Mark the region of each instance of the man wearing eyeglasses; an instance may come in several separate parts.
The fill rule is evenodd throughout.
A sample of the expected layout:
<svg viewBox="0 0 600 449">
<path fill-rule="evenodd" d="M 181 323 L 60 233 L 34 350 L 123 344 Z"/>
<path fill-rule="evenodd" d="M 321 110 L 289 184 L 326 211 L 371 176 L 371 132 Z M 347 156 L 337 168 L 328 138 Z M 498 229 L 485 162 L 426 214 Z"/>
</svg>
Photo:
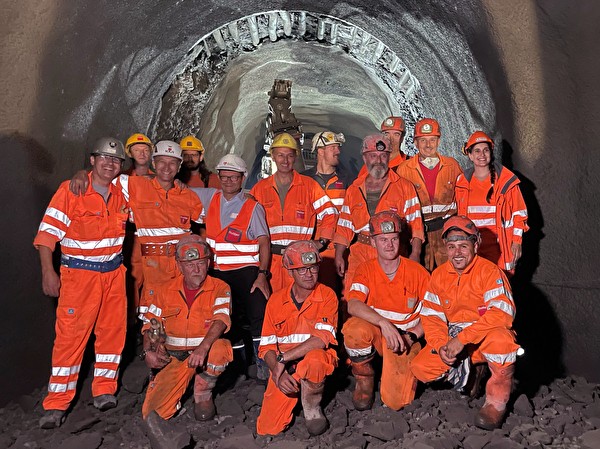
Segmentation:
<svg viewBox="0 0 600 449">
<path fill-rule="evenodd" d="M 257 433 L 261 435 L 275 435 L 285 430 L 292 420 L 294 408 L 300 395 L 307 429 L 310 435 L 319 435 L 327 429 L 328 422 L 320 406 L 326 377 L 332 374 L 337 364 L 337 356 L 332 346 L 337 344 L 336 337 L 338 300 L 332 289 L 318 282 L 319 264 L 322 260 L 314 241 L 297 241 L 288 245 L 283 254 L 283 264 L 293 280 L 292 285 L 273 294 L 267 305 L 259 352 L 267 364 L 271 373 L 265 393 L 260 414 L 257 420 Z"/>
<path fill-rule="evenodd" d="M 48 394 L 43 403 L 45 412 L 39 423 L 41 428 L 48 429 L 59 427 L 64 420 L 66 411 L 74 397 L 83 355 L 90 335 L 94 330 L 96 355 L 92 388 L 95 407 L 103 411 L 116 406 L 117 374 L 126 332 L 125 268 L 122 264 L 122 248 L 128 211 L 124 196 L 111 182 L 119 174 L 125 155 L 123 144 L 114 138 L 102 138 L 94 144 L 90 161 L 93 169 L 86 176 L 88 183 L 87 188 L 80 197 L 70 192 L 68 182 L 62 183 L 47 208 L 34 241 L 40 255 L 43 291 L 48 296 L 59 297 L 56 315 L 56 333 L 52 357 L 52 372 L 48 386 Z M 53 268 L 52 255 L 57 242 L 61 244 L 61 272 L 60 278 Z"/>
<path fill-rule="evenodd" d="M 351 362 L 352 372 L 356 380 L 353 401 L 356 410 L 366 410 L 372 407 L 374 397 L 374 369 L 371 363 L 377 353 L 383 360 L 380 388 L 382 402 L 395 411 L 409 404 L 414 399 L 417 382 L 410 369 L 410 362 L 419 353 L 423 331 L 420 321 L 421 302 L 424 298 L 430 278 L 429 273 L 418 263 L 400 256 L 401 219 L 395 212 L 383 211 L 374 215 L 369 221 L 370 243 L 376 251 L 376 258 L 361 264 L 353 277 L 348 300 L 348 312 L 351 317 L 346 322 L 342 330 L 345 347 Z"/>
<path fill-rule="evenodd" d="M 268 369 L 257 353 L 262 327 L 266 303 L 270 293 L 268 281 L 270 256 L 270 239 L 263 206 L 244 193 L 242 189 L 247 173 L 247 166 L 243 159 L 233 154 L 227 154 L 221 158 L 216 167 L 221 183 L 221 190 L 206 188 L 190 188 L 197 194 L 205 208 L 206 240 L 214 252 L 214 268 L 211 275 L 228 283 L 232 289 L 233 310 L 231 331 L 227 335 L 234 345 L 234 349 L 246 350 L 246 360 L 251 360 L 253 352 L 256 359 L 257 378 L 265 383 L 268 378 Z"/>
</svg>

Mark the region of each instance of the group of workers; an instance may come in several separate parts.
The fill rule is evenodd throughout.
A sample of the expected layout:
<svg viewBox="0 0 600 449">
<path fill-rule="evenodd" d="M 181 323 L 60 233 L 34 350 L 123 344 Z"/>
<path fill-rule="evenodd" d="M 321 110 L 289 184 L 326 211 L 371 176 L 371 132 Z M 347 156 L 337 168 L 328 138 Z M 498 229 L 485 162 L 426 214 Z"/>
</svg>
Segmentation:
<svg viewBox="0 0 600 449">
<path fill-rule="evenodd" d="M 127 304 L 122 249 L 128 221 L 136 224 L 129 270 L 136 290 L 132 298 L 142 322 L 143 346 L 140 356 L 152 371 L 142 410 L 144 419 L 160 422 L 176 415 L 192 378 L 195 419 L 208 420 L 215 416 L 213 389 L 239 347 L 255 357 L 257 380 L 267 383 L 256 433 L 271 436 L 284 431 L 293 421 L 293 411 L 300 398 L 309 434 L 318 436 L 329 427 L 321 405 L 326 379 L 346 357 L 355 380 L 353 403 L 358 411 L 373 407 L 376 371 L 373 358 L 382 357 L 380 389 L 382 403 L 397 411 L 414 400 L 417 383 L 444 379 L 463 391 L 484 366 L 490 367 L 485 402 L 474 423 L 485 430 L 501 426 L 511 391 L 516 356 L 522 352 L 512 328 L 515 311 L 509 280 L 521 255 L 522 234 L 527 230 L 527 211 L 515 175 L 494 159 L 494 141 L 480 130 L 471 135 L 462 149 L 473 165 L 463 171 L 456 160 L 438 152 L 441 135 L 439 122 L 427 117 L 415 123 L 414 142 L 419 153 L 410 159 L 400 150 L 406 131 L 402 117 L 386 117 L 378 133 L 364 137 L 361 150 L 364 166 L 355 180 L 338 170 L 344 135 L 330 131 L 317 132 L 311 142 L 317 165 L 300 175 L 293 167 L 300 153 L 299 142 L 287 132 L 275 135 L 269 151 L 278 170 L 246 192 L 242 189 L 248 174 L 244 160 L 232 153 L 222 157 L 211 174 L 203 160 L 204 146 L 194 135 L 177 142 L 166 140 L 153 144 L 147 136 L 134 133 L 124 145 L 115 138 L 102 138 L 92 147 L 89 172 L 81 171 L 60 186 L 45 212 L 34 243 L 40 254 L 44 294 L 59 297 L 51 374 L 40 427 L 48 429 L 60 426 L 74 397 L 84 351 L 92 330 L 95 335 L 95 360 L 92 390 L 94 407 L 104 411 L 116 406 L 117 376 L 127 328 Z M 54 270 L 52 256 L 56 243 L 61 245 L 60 277 Z M 120 170 L 128 155 L 133 167 L 127 172 Z M 192 234 L 192 222 L 203 223 L 205 228 Z"/>
</svg>

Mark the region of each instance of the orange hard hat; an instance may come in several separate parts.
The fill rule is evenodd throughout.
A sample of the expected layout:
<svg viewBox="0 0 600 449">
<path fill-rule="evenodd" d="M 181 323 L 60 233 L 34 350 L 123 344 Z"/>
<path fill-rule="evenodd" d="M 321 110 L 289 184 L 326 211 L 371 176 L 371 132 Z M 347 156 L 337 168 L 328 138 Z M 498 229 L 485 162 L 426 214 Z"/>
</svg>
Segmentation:
<svg viewBox="0 0 600 449">
<path fill-rule="evenodd" d="M 184 262 L 208 258 L 212 257 L 212 251 L 209 245 L 205 242 L 203 238 L 195 234 L 190 234 L 182 237 L 176 245 L 176 255 L 175 253 L 176 260 Z"/>
<path fill-rule="evenodd" d="M 468 138 L 467 142 L 463 145 L 462 150 L 463 154 L 467 155 L 470 148 L 475 145 L 479 143 L 488 143 L 490 146 L 490 150 L 494 150 L 494 143 L 492 139 L 486 134 L 482 131 L 476 131 Z"/>
<path fill-rule="evenodd" d="M 435 119 L 429 118 L 423 118 L 416 123 L 414 133 L 414 139 L 421 137 L 428 136 L 435 136 L 440 137 L 441 135 L 439 123 Z"/>
<path fill-rule="evenodd" d="M 451 217 L 446 221 L 444 225 L 442 234 L 442 238 L 446 238 L 446 234 L 452 230 L 459 230 L 465 232 L 469 236 L 478 236 L 479 232 L 475 224 L 470 219 L 465 216 L 460 216 L 456 215 Z"/>
<path fill-rule="evenodd" d="M 369 152 L 379 151 L 380 152 L 386 152 L 391 153 L 392 151 L 390 138 L 384 134 L 374 134 L 366 136 L 363 140 L 362 150 L 362 154 Z"/>
<path fill-rule="evenodd" d="M 380 129 L 382 132 L 387 131 L 393 131 L 391 130 L 399 131 L 403 133 L 405 132 L 405 123 L 402 117 L 396 116 L 390 116 L 385 119 L 382 123 Z"/>
<path fill-rule="evenodd" d="M 296 241 L 289 244 L 283 253 L 282 260 L 284 268 L 289 269 L 295 269 L 317 264 L 322 260 L 316 245 L 313 240 L 304 240 L 300 241 Z"/>
<path fill-rule="evenodd" d="M 389 210 L 382 211 L 372 216 L 369 221 L 369 229 L 371 236 L 390 233 L 401 233 L 401 219 L 398 214 Z"/>
</svg>

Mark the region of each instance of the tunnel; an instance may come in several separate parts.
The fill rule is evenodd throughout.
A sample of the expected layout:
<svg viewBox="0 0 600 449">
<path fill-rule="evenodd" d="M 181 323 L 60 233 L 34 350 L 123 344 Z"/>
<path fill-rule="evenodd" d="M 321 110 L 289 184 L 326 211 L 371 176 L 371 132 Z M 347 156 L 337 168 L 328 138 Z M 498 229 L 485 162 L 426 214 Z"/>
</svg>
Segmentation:
<svg viewBox="0 0 600 449">
<path fill-rule="evenodd" d="M 598 140 L 600 117 L 600 88 L 597 83 L 600 4 L 587 0 L 572 5 L 565 1 L 427 0 L 316 2 L 255 1 L 160 2 L 155 0 L 132 2 L 25 0 L 21 2 L 3 2 L 2 53 L 1 145 L 4 158 L 11 163 L 3 169 L 3 243 L 2 281 L 3 337 L 0 346 L 0 406 L 48 382 L 56 300 L 43 296 L 38 254 L 31 244 L 48 201 L 60 183 L 86 164 L 92 141 L 107 134 L 125 140 L 131 132 L 146 132 L 154 139 L 178 139 L 191 132 L 203 140 L 209 167 L 229 151 L 240 155 L 251 165 L 261 156 L 269 90 L 275 78 L 292 79 L 293 110 L 308 134 L 327 127 L 347 135 L 343 162 L 353 169 L 361 168 L 357 150 L 363 136 L 376 130 L 382 119 L 391 114 L 403 115 L 409 128 L 404 150 L 414 155 L 411 132 L 420 117 L 437 117 L 443 130 L 440 152 L 467 164 L 459 149 L 470 133 L 481 128 L 493 136 L 504 164 L 519 175 L 530 217 L 523 258 L 513 282 L 517 307 L 516 332 L 526 352 L 519 364 L 518 377 L 536 388 L 566 374 L 580 375 L 593 382 L 600 382 L 599 293 L 600 242 L 596 234 L 600 188 Z"/>
</svg>

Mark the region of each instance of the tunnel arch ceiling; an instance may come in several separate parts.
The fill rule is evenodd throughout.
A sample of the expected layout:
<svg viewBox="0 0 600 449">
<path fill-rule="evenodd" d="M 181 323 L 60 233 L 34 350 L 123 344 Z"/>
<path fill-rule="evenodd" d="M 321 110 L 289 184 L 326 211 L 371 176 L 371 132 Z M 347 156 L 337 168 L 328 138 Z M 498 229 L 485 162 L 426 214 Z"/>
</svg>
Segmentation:
<svg viewBox="0 0 600 449">
<path fill-rule="evenodd" d="M 450 29 L 440 31 L 439 25 L 404 14 L 405 24 L 396 24 L 395 28 L 407 27 L 405 38 L 413 43 L 405 46 L 407 58 L 401 57 L 374 34 L 348 21 L 330 15 L 299 11 L 278 10 L 252 14 L 226 23 L 199 39 L 187 52 L 183 66 L 166 92 L 151 127 L 156 138 L 180 138 L 188 133 L 198 135 L 209 150 L 206 155 L 209 166 L 214 166 L 221 155 L 230 152 L 240 153 L 251 166 L 264 143 L 264 122 L 267 111 L 267 94 L 275 78 L 291 79 L 293 111 L 309 134 L 324 128 L 345 132 L 350 141 L 345 147 L 351 154 L 345 162 L 352 166 L 360 163 L 357 150 L 361 137 L 377 130 L 382 119 L 391 114 L 398 114 L 406 119 L 408 131 L 404 150 L 412 155 L 417 151 L 412 144 L 412 131 L 417 120 L 424 116 L 435 116 L 442 125 L 444 153 L 456 156 L 467 135 L 476 129 L 483 129 L 499 138 L 495 131 L 495 110 L 487 83 L 460 34 Z M 424 75 L 425 85 L 410 71 L 411 61 L 419 61 L 428 48 L 427 67 L 418 67 Z M 442 95 L 432 95 L 439 87 L 440 66 L 445 70 L 441 77 L 449 87 Z M 432 78 L 427 69 L 436 70 Z M 439 48 L 442 41 L 449 48 Z"/>
</svg>

